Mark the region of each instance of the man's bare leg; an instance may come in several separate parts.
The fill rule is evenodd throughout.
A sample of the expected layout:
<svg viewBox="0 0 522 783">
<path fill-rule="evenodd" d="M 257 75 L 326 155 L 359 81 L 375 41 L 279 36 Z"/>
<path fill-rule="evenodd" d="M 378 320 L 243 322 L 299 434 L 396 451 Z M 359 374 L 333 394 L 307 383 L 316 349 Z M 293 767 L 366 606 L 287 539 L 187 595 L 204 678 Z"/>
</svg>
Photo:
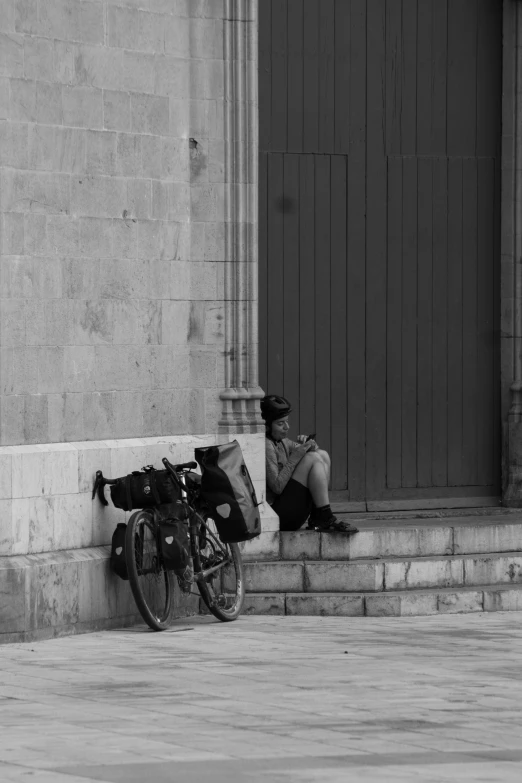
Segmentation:
<svg viewBox="0 0 522 783">
<path fill-rule="evenodd" d="M 331 461 L 329 455 L 325 450 L 320 449 L 313 453 L 318 455 L 323 462 L 327 473 L 327 478 L 328 486 L 330 481 L 331 465 Z"/>
<path fill-rule="evenodd" d="M 301 460 L 296 467 L 292 475 L 292 478 L 308 488 L 312 496 L 313 501 L 316 507 L 322 507 L 329 504 L 328 489 L 328 475 L 327 468 L 324 461 L 317 452 L 308 452 Z"/>
</svg>

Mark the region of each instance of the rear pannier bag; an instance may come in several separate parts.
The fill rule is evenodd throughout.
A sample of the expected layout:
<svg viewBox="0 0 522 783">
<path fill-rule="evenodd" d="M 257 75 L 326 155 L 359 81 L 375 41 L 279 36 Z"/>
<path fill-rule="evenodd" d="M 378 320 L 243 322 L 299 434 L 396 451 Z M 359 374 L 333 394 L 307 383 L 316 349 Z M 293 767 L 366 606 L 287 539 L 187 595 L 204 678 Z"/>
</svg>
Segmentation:
<svg viewBox="0 0 522 783">
<path fill-rule="evenodd" d="M 255 490 L 238 442 L 234 441 L 228 444 L 195 449 L 195 458 L 200 466 L 202 474 L 201 485 L 201 496 L 210 507 L 220 537 L 223 543 L 235 543 L 253 539 L 261 533 L 261 522 Z"/>
<path fill-rule="evenodd" d="M 180 498 L 180 490 L 167 470 L 155 470 L 152 466 L 148 466 L 141 471 L 136 471 L 116 480 L 116 484 L 110 485 L 110 492 L 112 501 L 115 506 L 126 511 L 152 507 L 167 503 L 172 503 Z"/>
</svg>

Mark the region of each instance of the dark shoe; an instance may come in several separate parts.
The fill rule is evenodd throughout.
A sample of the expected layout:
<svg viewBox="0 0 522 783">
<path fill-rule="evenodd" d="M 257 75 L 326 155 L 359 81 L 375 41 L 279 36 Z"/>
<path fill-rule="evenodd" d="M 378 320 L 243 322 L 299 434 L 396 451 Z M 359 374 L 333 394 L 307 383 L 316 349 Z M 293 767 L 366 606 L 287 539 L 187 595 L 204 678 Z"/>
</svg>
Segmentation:
<svg viewBox="0 0 522 783">
<path fill-rule="evenodd" d="M 358 532 L 357 528 L 348 522 L 342 520 L 338 520 L 331 512 L 326 515 L 311 517 L 308 524 L 308 529 L 313 529 L 322 532 L 337 532 L 351 534 Z"/>
</svg>

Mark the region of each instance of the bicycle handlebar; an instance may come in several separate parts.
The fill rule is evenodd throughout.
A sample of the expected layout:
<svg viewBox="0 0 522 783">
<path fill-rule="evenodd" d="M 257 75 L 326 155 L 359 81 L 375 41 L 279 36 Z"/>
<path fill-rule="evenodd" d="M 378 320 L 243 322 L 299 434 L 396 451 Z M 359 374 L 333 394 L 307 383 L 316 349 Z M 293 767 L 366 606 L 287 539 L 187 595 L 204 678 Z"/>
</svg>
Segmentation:
<svg viewBox="0 0 522 783">
<path fill-rule="evenodd" d="M 111 479 L 104 477 L 102 471 L 96 471 L 95 480 L 92 492 L 92 500 L 97 494 L 102 505 L 107 506 L 108 502 L 105 497 L 104 490 L 105 485 L 113 485 L 117 483 L 118 479 Z M 167 458 L 163 458 L 162 462 L 174 479 L 182 488 L 187 489 L 182 481 L 179 474 L 186 470 L 191 470 L 197 468 L 197 463 L 192 461 L 175 465 L 171 464 Z"/>
</svg>

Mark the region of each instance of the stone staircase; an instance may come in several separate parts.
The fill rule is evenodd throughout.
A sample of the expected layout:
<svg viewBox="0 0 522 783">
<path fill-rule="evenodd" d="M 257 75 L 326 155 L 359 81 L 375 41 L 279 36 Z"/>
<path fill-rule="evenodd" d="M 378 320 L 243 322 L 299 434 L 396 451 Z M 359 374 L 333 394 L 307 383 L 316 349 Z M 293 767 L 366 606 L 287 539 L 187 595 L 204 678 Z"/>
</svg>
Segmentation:
<svg viewBox="0 0 522 783">
<path fill-rule="evenodd" d="M 458 517 L 440 515 L 423 518 L 425 514 L 386 515 L 382 514 L 358 516 L 354 521 L 361 532 L 352 536 L 304 531 L 293 533 L 279 533 L 278 555 L 266 560 L 254 559 L 245 562 L 246 598 L 244 613 L 255 614 L 361 616 L 406 616 L 466 612 L 522 610 L 522 514 L 505 509 L 476 509 L 468 516 L 460 509 Z"/>
</svg>

